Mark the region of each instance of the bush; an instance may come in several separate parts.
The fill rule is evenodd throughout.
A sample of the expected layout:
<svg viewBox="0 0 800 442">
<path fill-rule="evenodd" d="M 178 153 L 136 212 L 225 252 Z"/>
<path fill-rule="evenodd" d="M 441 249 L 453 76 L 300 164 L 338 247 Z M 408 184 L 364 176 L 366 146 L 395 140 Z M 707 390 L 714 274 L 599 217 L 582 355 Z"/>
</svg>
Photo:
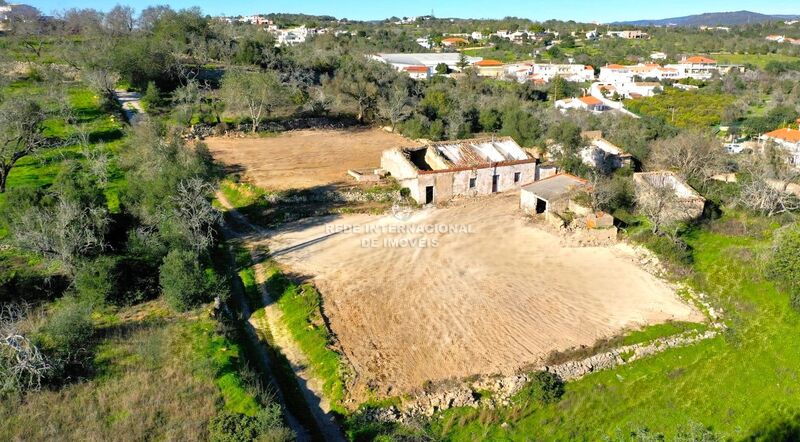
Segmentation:
<svg viewBox="0 0 800 442">
<path fill-rule="evenodd" d="M 181 250 L 172 250 L 165 257 L 159 273 L 159 280 L 162 291 L 168 303 L 174 308 L 181 311 L 187 310 L 197 305 L 207 299 L 206 294 L 205 274 L 200 267 L 197 256 L 194 252 Z"/>
<path fill-rule="evenodd" d="M 794 289 L 790 295 L 790 306 L 796 311 L 800 313 L 800 289 Z"/>
<path fill-rule="evenodd" d="M 114 294 L 116 287 L 116 276 L 115 272 L 116 264 L 116 260 L 112 257 L 100 257 L 94 260 L 81 263 L 77 268 L 73 283 L 78 295 L 82 301 L 95 305 L 100 305 L 108 301 Z"/>
<path fill-rule="evenodd" d="M 251 416 L 225 411 L 212 418 L 209 424 L 209 440 L 213 442 L 247 442 L 255 440 L 272 440 L 277 441 L 292 440 L 293 436 L 289 430 L 284 427 L 281 418 L 281 409 L 277 404 L 273 404 L 258 412 L 255 416 Z"/>
<path fill-rule="evenodd" d="M 773 244 L 773 249 L 768 268 L 768 274 L 770 278 L 776 281 L 792 294 L 791 302 L 794 308 L 798 303 L 797 299 L 800 295 L 800 225 L 795 225 L 782 229 L 775 237 Z"/>
<path fill-rule="evenodd" d="M 557 374 L 550 372 L 540 371 L 533 374 L 529 388 L 531 396 L 544 405 L 557 402 L 563 395 L 565 390 L 563 380 Z"/>
<path fill-rule="evenodd" d="M 152 109 L 161 105 L 161 98 L 160 93 L 154 81 L 149 81 L 145 93 L 142 99 L 146 104 L 148 109 Z"/>
<path fill-rule="evenodd" d="M 72 298 L 67 298 L 57 304 L 40 328 L 36 339 L 43 349 L 55 359 L 65 362 L 76 361 L 84 351 L 94 332 L 91 315 L 92 309 L 88 304 L 80 302 Z"/>
</svg>

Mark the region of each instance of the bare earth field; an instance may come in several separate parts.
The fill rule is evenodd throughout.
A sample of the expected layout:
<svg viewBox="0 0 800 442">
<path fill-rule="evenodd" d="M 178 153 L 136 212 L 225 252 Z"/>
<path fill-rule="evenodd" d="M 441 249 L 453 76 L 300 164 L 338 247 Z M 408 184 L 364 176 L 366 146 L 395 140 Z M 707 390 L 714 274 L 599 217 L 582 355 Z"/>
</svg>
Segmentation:
<svg viewBox="0 0 800 442">
<path fill-rule="evenodd" d="M 701 321 L 702 315 L 681 301 L 668 285 L 637 267 L 627 248 L 561 248 L 557 237 L 530 226 L 517 209 L 518 194 L 513 193 L 459 203 L 451 207 L 416 212 L 408 222 L 390 216 L 355 215 L 335 218 L 331 217 L 290 224 L 270 234 L 266 241 L 275 258 L 289 271 L 312 278 L 324 297 L 324 309 L 346 355 L 356 372 L 356 389 L 370 386 L 382 394 L 392 395 L 414 391 L 426 382 L 493 373 L 510 374 L 527 365 L 540 363 L 549 352 L 592 343 L 626 329 L 671 320 Z M 439 229 L 439 233 L 407 232 L 409 228 Z"/>
<path fill-rule="evenodd" d="M 385 149 L 401 146 L 414 146 L 414 142 L 403 137 L 377 128 L 351 129 L 339 130 L 301 130 L 282 133 L 276 136 L 261 138 L 208 138 L 206 142 L 214 157 L 225 165 L 243 168 L 248 178 L 256 185 L 273 190 L 299 189 L 350 182 L 347 169 L 374 168 L 379 167 L 381 154 Z"/>
</svg>

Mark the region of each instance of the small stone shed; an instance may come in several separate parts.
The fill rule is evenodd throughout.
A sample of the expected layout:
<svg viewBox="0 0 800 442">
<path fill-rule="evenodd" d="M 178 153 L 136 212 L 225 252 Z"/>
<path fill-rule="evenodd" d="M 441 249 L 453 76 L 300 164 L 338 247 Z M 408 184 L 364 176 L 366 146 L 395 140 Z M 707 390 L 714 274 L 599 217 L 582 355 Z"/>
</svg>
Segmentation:
<svg viewBox="0 0 800 442">
<path fill-rule="evenodd" d="M 585 187 L 588 182 L 583 179 L 570 174 L 562 173 L 538 181 L 522 188 L 520 195 L 520 207 L 525 211 L 532 214 L 539 214 L 551 211 L 561 212 L 567 209 L 569 204 L 569 196 L 574 190 Z"/>
</svg>

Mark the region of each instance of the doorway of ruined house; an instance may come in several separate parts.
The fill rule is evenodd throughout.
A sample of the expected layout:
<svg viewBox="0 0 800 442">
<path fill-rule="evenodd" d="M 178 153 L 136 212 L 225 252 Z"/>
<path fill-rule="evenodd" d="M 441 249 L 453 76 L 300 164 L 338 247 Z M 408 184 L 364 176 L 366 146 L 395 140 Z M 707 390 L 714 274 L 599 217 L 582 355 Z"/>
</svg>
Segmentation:
<svg viewBox="0 0 800 442">
<path fill-rule="evenodd" d="M 492 193 L 497 193 L 498 191 L 499 175 L 493 175 L 492 180 Z"/>
<path fill-rule="evenodd" d="M 434 187 L 432 186 L 426 186 L 425 193 L 425 204 L 430 204 L 433 202 L 434 198 Z"/>
<path fill-rule="evenodd" d="M 543 213 L 547 211 L 547 201 L 539 198 L 537 198 L 536 205 L 536 213 L 539 214 Z"/>
</svg>

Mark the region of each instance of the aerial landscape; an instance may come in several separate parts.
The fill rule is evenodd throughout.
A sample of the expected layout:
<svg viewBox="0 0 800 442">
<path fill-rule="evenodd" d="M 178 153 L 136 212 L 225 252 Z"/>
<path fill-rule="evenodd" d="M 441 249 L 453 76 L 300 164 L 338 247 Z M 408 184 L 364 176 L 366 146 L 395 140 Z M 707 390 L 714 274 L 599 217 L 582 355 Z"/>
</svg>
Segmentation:
<svg viewBox="0 0 800 442">
<path fill-rule="evenodd" d="M 787 1 L 707 0 L 645 5 L 633 1 L 489 4 L 472 0 L 365 4 L 357 1 L 177 2 L 167 5 L 42 0 L 25 3 L 0 2 L 0 441 L 168 440 L 191 441 L 800 441 L 800 5 Z"/>
</svg>

